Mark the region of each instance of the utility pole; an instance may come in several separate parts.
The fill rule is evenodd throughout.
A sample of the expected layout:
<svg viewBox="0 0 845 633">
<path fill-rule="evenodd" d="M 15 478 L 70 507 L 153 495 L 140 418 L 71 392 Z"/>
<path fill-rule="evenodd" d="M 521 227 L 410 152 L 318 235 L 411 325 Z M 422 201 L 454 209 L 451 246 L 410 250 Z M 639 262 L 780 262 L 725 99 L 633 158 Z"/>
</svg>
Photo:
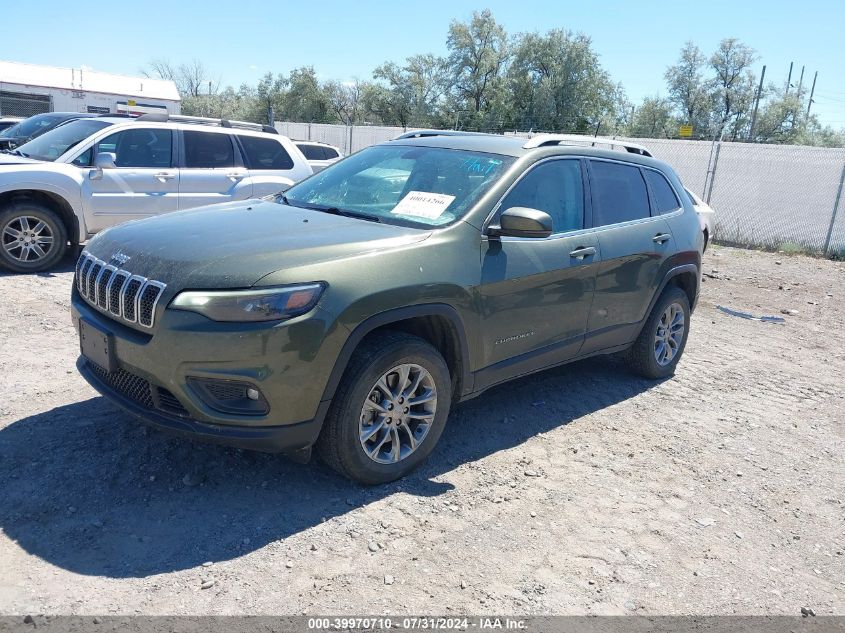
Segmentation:
<svg viewBox="0 0 845 633">
<path fill-rule="evenodd" d="M 791 79 L 793 68 L 793 66 L 794 62 L 790 62 L 790 66 L 789 70 L 788 77 L 786 84 L 785 95 L 788 95 L 790 86 L 791 84 Z"/>
<path fill-rule="evenodd" d="M 757 91 L 752 117 L 749 134 L 749 141 L 754 143 L 754 134 L 757 115 L 766 70 L 766 66 L 763 65 L 760 79 Z"/>
<path fill-rule="evenodd" d="M 810 109 L 813 102 L 813 97 L 816 84 L 817 77 L 818 75 L 818 71 L 815 71 L 810 94 L 808 102 L 806 117 L 809 118 L 810 113 Z"/>
<path fill-rule="evenodd" d="M 801 90 L 802 88 L 804 71 L 805 67 L 803 65 L 802 67 L 796 94 L 800 108 Z M 799 113 L 797 110 L 793 112 L 792 125 L 792 129 L 795 129 L 796 121 Z"/>
</svg>

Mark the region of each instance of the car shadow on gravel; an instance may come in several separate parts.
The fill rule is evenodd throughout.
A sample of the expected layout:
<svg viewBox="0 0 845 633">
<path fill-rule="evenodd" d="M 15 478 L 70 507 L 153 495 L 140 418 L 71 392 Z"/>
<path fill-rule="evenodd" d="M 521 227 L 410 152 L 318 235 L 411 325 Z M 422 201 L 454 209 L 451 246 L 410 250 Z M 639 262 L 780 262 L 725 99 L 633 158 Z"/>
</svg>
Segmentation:
<svg viewBox="0 0 845 633">
<path fill-rule="evenodd" d="M 100 397 L 60 407 L 11 423 L 0 432 L 0 528 L 26 552 L 59 567 L 81 574 L 121 578 L 140 577 L 198 567 L 204 562 L 234 559 L 400 491 L 422 497 L 438 496 L 454 486 L 434 480 L 457 466 L 521 444 L 527 439 L 648 390 L 657 383 L 632 377 L 614 358 L 587 360 L 509 383 L 455 408 L 436 451 L 421 469 L 397 483 L 371 488 L 360 487 L 330 472 L 314 460 L 310 465 L 298 465 L 277 456 L 189 442 L 147 429 Z"/>
</svg>

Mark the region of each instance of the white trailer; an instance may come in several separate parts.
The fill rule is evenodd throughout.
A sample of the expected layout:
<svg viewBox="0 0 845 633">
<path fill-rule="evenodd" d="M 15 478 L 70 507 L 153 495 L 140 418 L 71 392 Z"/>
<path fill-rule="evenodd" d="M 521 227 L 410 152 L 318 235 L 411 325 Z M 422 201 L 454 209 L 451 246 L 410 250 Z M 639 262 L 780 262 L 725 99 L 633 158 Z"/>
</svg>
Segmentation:
<svg viewBox="0 0 845 633">
<path fill-rule="evenodd" d="M 141 114 L 155 112 L 180 113 L 180 97 L 173 81 L 96 72 L 85 68 L 64 68 L 0 61 L 0 116 L 17 116 L 26 117 L 45 112 L 85 112 L 101 114 Z"/>
</svg>

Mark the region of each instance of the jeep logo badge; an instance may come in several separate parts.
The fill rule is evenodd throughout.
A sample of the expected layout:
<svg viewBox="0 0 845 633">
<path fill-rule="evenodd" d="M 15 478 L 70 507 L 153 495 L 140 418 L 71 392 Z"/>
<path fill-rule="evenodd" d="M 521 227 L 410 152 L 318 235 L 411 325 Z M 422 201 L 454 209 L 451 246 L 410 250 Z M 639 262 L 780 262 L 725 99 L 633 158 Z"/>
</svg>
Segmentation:
<svg viewBox="0 0 845 633">
<path fill-rule="evenodd" d="M 119 265 L 125 264 L 130 258 L 130 256 L 126 255 L 119 251 L 112 254 L 110 258 L 110 262 L 113 262 Z"/>
</svg>

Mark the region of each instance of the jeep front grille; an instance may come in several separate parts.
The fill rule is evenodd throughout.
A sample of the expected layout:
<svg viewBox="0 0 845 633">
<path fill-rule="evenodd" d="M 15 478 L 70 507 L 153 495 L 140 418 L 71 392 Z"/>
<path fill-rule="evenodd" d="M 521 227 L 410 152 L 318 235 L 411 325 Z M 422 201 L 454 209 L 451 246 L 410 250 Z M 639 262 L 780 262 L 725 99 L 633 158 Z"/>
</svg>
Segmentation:
<svg viewBox="0 0 845 633">
<path fill-rule="evenodd" d="M 147 328 L 153 328 L 156 307 L 166 285 L 158 281 L 149 279 L 115 267 L 84 252 L 76 265 L 76 286 L 79 293 L 90 305 L 111 316 Z"/>
</svg>

